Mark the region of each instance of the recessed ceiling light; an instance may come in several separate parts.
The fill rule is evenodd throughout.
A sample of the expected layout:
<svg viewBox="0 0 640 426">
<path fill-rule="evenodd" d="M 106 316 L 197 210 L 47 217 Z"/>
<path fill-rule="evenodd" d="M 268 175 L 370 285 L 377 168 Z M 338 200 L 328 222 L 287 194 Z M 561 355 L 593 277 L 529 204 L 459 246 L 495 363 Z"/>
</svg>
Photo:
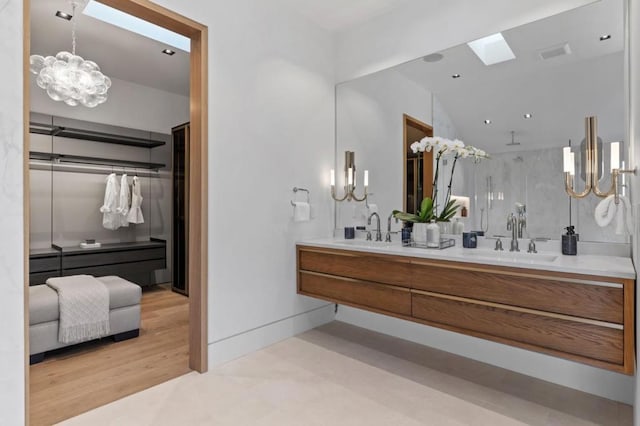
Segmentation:
<svg viewBox="0 0 640 426">
<path fill-rule="evenodd" d="M 484 124 L 488 125 L 491 124 L 492 121 L 489 119 L 485 119 L 484 122 Z"/>
<path fill-rule="evenodd" d="M 452 78 L 456 79 L 461 77 L 461 75 L 456 73 L 457 74 L 453 74 L 452 77 Z"/>
<path fill-rule="evenodd" d="M 529 119 L 532 118 L 532 114 L 530 113 L 525 113 L 524 116 L 525 119 Z"/>
<path fill-rule="evenodd" d="M 59 11 L 57 11 L 55 15 L 57 17 L 70 21 L 73 17 L 74 16 L 70 14 L 65 12 Z"/>
<path fill-rule="evenodd" d="M 167 48 L 167 49 L 162 50 L 162 54 L 163 53 L 170 56 L 174 55 L 176 52 L 173 50 Z"/>
<path fill-rule="evenodd" d="M 510 60 L 515 59 L 515 55 L 501 33 L 497 33 L 468 43 L 467 44 L 481 60 L 487 66 Z"/>
<path fill-rule="evenodd" d="M 600 41 L 603 41 L 608 40 L 612 37 L 611 36 L 610 34 L 608 34 L 600 36 Z"/>
</svg>

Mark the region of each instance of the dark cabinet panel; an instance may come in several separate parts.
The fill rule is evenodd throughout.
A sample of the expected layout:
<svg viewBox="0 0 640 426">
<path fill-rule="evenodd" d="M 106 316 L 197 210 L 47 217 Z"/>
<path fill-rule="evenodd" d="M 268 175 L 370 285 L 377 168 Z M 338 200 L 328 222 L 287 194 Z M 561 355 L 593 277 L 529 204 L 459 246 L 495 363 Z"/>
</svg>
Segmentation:
<svg viewBox="0 0 640 426">
<path fill-rule="evenodd" d="M 188 296 L 188 224 L 189 206 L 188 202 L 189 182 L 189 123 L 173 128 L 172 130 L 173 138 L 173 222 L 172 249 L 172 257 L 173 261 L 172 270 L 173 277 L 172 282 L 172 289 Z"/>
<path fill-rule="evenodd" d="M 153 239 L 153 241 L 106 244 L 99 248 L 93 249 L 84 249 L 77 247 L 56 247 L 48 254 L 32 253 L 30 257 L 30 285 L 44 284 L 48 278 L 53 277 L 85 274 L 97 276 L 116 275 L 143 286 L 155 284 L 154 271 L 166 268 L 166 241 Z"/>
</svg>

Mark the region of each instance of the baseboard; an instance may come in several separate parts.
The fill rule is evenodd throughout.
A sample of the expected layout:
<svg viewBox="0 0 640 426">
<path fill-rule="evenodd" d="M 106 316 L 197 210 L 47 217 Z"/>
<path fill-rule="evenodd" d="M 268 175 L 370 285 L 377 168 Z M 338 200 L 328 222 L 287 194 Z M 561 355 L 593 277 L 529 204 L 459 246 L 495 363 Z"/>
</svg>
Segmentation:
<svg viewBox="0 0 640 426">
<path fill-rule="evenodd" d="M 334 304 L 328 304 L 310 311 L 276 321 L 240 334 L 219 340 L 208 344 L 208 360 L 210 368 L 216 366 L 269 346 L 280 341 L 335 320 Z"/>
<path fill-rule="evenodd" d="M 438 349 L 557 384 L 609 399 L 633 405 L 635 380 L 634 376 L 629 376 L 546 355 L 428 326 L 373 313 L 341 305 L 336 316 L 336 320 Z"/>
</svg>

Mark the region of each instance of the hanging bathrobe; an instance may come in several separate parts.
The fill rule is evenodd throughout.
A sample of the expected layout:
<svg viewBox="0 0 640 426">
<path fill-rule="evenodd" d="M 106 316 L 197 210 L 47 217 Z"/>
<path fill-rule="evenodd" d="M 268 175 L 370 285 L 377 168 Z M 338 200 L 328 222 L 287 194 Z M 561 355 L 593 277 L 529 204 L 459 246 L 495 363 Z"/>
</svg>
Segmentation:
<svg viewBox="0 0 640 426">
<path fill-rule="evenodd" d="M 119 195 L 118 200 L 118 205 L 116 210 L 119 215 L 120 222 L 120 226 L 124 227 L 128 227 L 129 223 L 127 219 L 128 213 L 130 209 L 130 192 L 127 178 L 127 174 L 123 174 L 121 178 Z"/>
<path fill-rule="evenodd" d="M 103 213 L 103 227 L 110 230 L 115 230 L 119 228 L 121 223 L 120 216 L 117 212 L 118 202 L 118 197 L 120 188 L 115 173 L 111 173 L 107 178 L 107 181 L 103 204 L 99 211 Z"/>
<path fill-rule="evenodd" d="M 131 207 L 128 214 L 127 219 L 129 223 L 139 224 L 144 223 L 144 219 L 143 214 L 141 209 L 141 205 L 143 200 L 141 193 L 140 183 L 139 179 L 136 175 L 133 179 L 132 192 L 132 198 Z"/>
</svg>

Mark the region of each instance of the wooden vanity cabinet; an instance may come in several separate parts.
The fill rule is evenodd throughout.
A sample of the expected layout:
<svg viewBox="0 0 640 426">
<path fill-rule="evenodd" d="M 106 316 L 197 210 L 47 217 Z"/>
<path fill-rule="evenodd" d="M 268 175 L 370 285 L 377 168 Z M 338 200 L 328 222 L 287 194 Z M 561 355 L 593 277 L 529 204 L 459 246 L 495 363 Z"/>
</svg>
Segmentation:
<svg viewBox="0 0 640 426">
<path fill-rule="evenodd" d="M 298 293 L 506 344 L 540 352 L 627 374 L 634 373 L 634 280 L 627 279 L 438 260 L 305 246 L 297 246 L 298 271 Z"/>
</svg>

